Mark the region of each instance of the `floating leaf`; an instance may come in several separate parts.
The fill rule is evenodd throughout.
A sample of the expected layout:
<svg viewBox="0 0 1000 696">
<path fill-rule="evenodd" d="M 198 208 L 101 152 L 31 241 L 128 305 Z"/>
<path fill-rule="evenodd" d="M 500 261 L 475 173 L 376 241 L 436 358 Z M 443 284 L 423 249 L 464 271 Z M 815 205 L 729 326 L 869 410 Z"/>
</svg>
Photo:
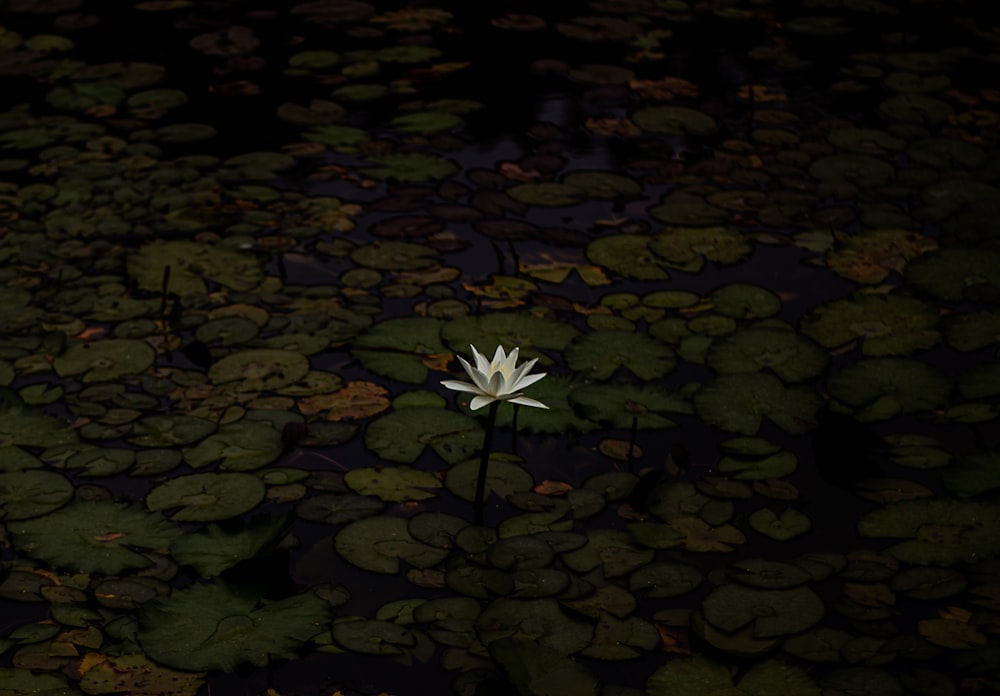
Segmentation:
<svg viewBox="0 0 1000 696">
<path fill-rule="evenodd" d="M 328 619 L 329 604 L 311 591 L 274 602 L 266 602 L 247 592 L 238 592 L 219 582 L 209 584 L 195 584 L 184 589 L 174 590 L 171 595 L 146 604 L 143 608 L 138 638 L 145 652 L 157 662 L 176 668 L 190 671 L 215 670 L 233 671 L 242 662 L 262 667 L 275 658 L 295 658 L 298 647 L 322 630 Z M 190 645 L 197 645 L 199 650 L 191 650 Z"/>
<path fill-rule="evenodd" d="M 37 409 L 9 404 L 0 404 L 0 449 L 12 445 L 51 447 L 77 442 L 77 435 L 63 419 L 49 415 Z"/>
<path fill-rule="evenodd" d="M 218 430 L 194 446 L 183 449 L 184 460 L 191 467 L 197 469 L 218 462 L 220 471 L 246 471 L 260 468 L 274 461 L 280 456 L 284 449 L 281 433 L 274 428 L 258 423 L 245 421 L 221 425 Z"/>
<path fill-rule="evenodd" d="M 71 500 L 73 496 L 73 485 L 67 478 L 53 472 L 35 469 L 0 473 L 0 520 L 18 520 L 41 516 L 58 509 Z"/>
<path fill-rule="evenodd" d="M 480 347 L 484 345 L 493 346 L 498 345 L 509 351 L 515 347 L 519 348 L 521 359 L 539 358 L 541 364 L 551 364 L 551 359 L 540 351 L 547 349 L 562 351 L 580 332 L 571 325 L 554 319 L 537 317 L 527 313 L 513 312 L 504 312 L 456 318 L 445 323 L 441 331 L 442 338 L 451 349 L 457 353 L 467 355 L 470 344 Z"/>
<path fill-rule="evenodd" d="M 823 373 L 829 361 L 828 353 L 792 330 L 783 328 L 759 326 L 751 326 L 713 341 L 705 357 L 706 364 L 720 374 L 755 372 L 766 369 L 771 371 L 787 383 L 803 382 L 816 377 Z"/>
<path fill-rule="evenodd" d="M 736 263 L 752 253 L 753 247 L 737 230 L 726 227 L 669 227 L 652 238 L 649 244 L 649 249 L 670 263 L 677 265 L 685 270 L 698 271 L 705 260 L 724 265 Z"/>
<path fill-rule="evenodd" d="M 530 473 L 516 463 L 507 461 L 491 456 L 487 471 L 486 494 L 487 499 L 491 493 L 503 498 L 515 493 L 531 490 L 535 483 L 534 479 Z M 476 483 L 479 470 L 479 460 L 463 462 L 452 467 L 447 473 L 445 483 L 449 491 L 462 499 L 470 501 L 475 500 Z M 555 519 L 562 518 L 563 512 L 555 514 Z"/>
<path fill-rule="evenodd" d="M 552 182 L 520 183 L 506 190 L 507 195 L 516 201 L 529 205 L 549 207 L 560 207 L 574 205 L 584 200 L 587 193 L 581 189 L 571 185 Z"/>
<path fill-rule="evenodd" d="M 625 367 L 640 379 L 646 381 L 660 378 L 672 371 L 676 364 L 674 352 L 670 347 L 644 334 L 615 330 L 605 330 L 582 335 L 566 348 L 565 355 L 570 368 L 590 378 L 602 380 L 610 379 L 620 365 Z"/>
<path fill-rule="evenodd" d="M 515 685 L 519 693 L 528 696 L 554 696 L 558 694 L 568 696 L 596 696 L 599 689 L 599 682 L 587 668 L 555 649 L 516 638 L 505 638 L 493 641 L 488 645 L 490 656 L 505 669 L 511 683 Z"/>
<path fill-rule="evenodd" d="M 436 408 L 414 407 L 388 413 L 369 424 L 365 432 L 365 445 L 383 459 L 404 463 L 413 463 L 420 457 L 426 447 L 430 446 L 447 464 L 455 464 L 476 454 L 482 446 L 484 432 L 476 420 L 463 414 Z"/>
<path fill-rule="evenodd" d="M 429 491 L 442 487 L 440 480 L 430 473 L 402 466 L 393 467 L 357 467 L 346 473 L 344 482 L 353 490 L 363 495 L 373 496 L 388 502 L 416 501 L 435 497 L 434 493 Z"/>
<path fill-rule="evenodd" d="M 925 499 L 895 503 L 863 515 L 857 528 L 862 536 L 877 538 L 901 538 L 906 540 L 888 547 L 887 552 L 905 563 L 949 565 L 957 562 L 987 559 L 1000 553 L 1000 539 L 992 532 L 1000 522 L 1000 508 L 992 504 L 951 500 L 929 500 Z"/>
<path fill-rule="evenodd" d="M 809 517 L 793 508 L 789 508 L 783 511 L 780 516 L 768 508 L 761 508 L 750 515 L 748 520 L 751 527 L 756 531 L 772 539 L 779 541 L 786 541 L 800 536 L 808 532 L 812 528 L 812 523 Z"/>
<path fill-rule="evenodd" d="M 733 632 L 749 625 L 753 626 L 754 637 L 768 638 L 797 633 L 813 626 L 823 618 L 826 610 L 822 601 L 812 590 L 804 586 L 785 589 L 759 589 L 733 584 L 727 584 L 714 589 L 702 603 L 702 610 L 706 621 L 725 631 Z"/>
<path fill-rule="evenodd" d="M 240 390 L 250 392 L 264 390 L 274 390 L 286 387 L 304 378 L 310 370 L 309 360 L 303 355 L 292 351 L 272 349 L 251 349 L 232 353 L 213 363 L 209 370 L 208 377 L 213 382 L 219 384 L 239 382 Z"/>
<path fill-rule="evenodd" d="M 700 111 L 684 107 L 659 105 L 643 107 L 632 114 L 631 118 L 634 123 L 645 131 L 658 134 L 677 135 L 691 134 L 696 135 L 706 135 L 716 130 L 715 120 L 710 116 Z"/>
<path fill-rule="evenodd" d="M 693 412 L 690 404 L 682 395 L 672 393 L 654 384 L 642 383 L 615 382 L 606 384 L 584 386 L 573 390 L 570 395 L 570 403 L 588 419 L 612 428 L 632 428 L 633 417 L 639 429 L 652 429 L 672 427 L 676 424 L 661 414 L 670 413 L 687 414 Z"/>
<path fill-rule="evenodd" d="M 274 547 L 287 527 L 287 521 L 279 517 L 258 516 L 254 518 L 244 527 L 236 531 L 227 531 L 214 524 L 210 524 L 204 529 L 196 533 L 188 533 L 171 542 L 170 551 L 172 556 L 179 564 L 193 566 L 202 577 L 215 577 L 244 560 L 251 559 L 266 550 Z"/>
<path fill-rule="evenodd" d="M 433 356 L 447 351 L 440 337 L 443 321 L 428 317 L 407 317 L 387 320 L 375 324 L 358 335 L 352 344 L 352 354 L 359 359 L 366 368 L 377 374 L 397 380 L 420 385 L 426 380 L 428 371 L 427 360 Z"/>
<path fill-rule="evenodd" d="M 983 249 L 960 247 L 952 247 L 924 255 L 908 264 L 904 277 L 907 283 L 915 288 L 936 298 L 954 302 L 961 301 L 967 292 L 981 292 L 986 289 L 995 294 L 1000 288 L 1000 252 Z"/>
<path fill-rule="evenodd" d="M 943 372 L 923 362 L 906 358 L 868 358 L 845 366 L 834 372 L 827 381 L 828 389 L 831 395 L 856 410 L 855 418 L 864 421 L 883 420 L 901 413 L 911 413 L 931 410 L 939 407 L 947 401 L 952 389 L 951 380 Z"/>
<path fill-rule="evenodd" d="M 721 376 L 701 388 L 694 394 L 694 406 L 698 415 L 708 422 L 731 432 L 752 435 L 759 430 L 763 416 L 767 416 L 785 431 L 794 434 L 805 433 L 810 427 L 810 420 L 821 404 L 821 400 L 814 392 L 796 387 L 787 387 L 774 375 L 755 373 L 742 373 Z"/>
<path fill-rule="evenodd" d="M 446 159 L 433 155 L 422 153 L 413 152 L 409 153 L 396 153 L 370 157 L 370 161 L 375 162 L 378 166 L 361 169 L 363 174 L 374 179 L 382 181 L 389 179 L 404 183 L 414 183 L 440 180 L 452 176 L 458 169 L 454 163 Z"/>
<path fill-rule="evenodd" d="M 147 512 L 136 506 L 126 507 L 110 502 L 85 502 L 81 500 L 42 517 L 8 524 L 18 549 L 30 557 L 38 558 L 56 566 L 89 573 L 118 574 L 126 570 L 146 568 L 152 564 L 152 560 L 135 549 L 162 551 L 182 532 L 158 514 Z"/>
<path fill-rule="evenodd" d="M 872 356 L 905 355 L 933 347 L 941 339 L 937 327 L 940 320 L 938 307 L 916 299 L 898 295 L 867 295 L 857 294 L 847 299 L 836 300 L 817 306 L 802 320 L 801 330 L 826 348 L 836 348 L 855 340 L 862 341 L 862 353 Z"/>
<path fill-rule="evenodd" d="M 397 517 L 375 516 L 351 522 L 336 535 L 335 544 L 337 552 L 346 560 L 357 567 L 379 573 L 392 574 L 398 572 L 400 560 L 419 568 L 429 568 L 440 562 L 448 555 L 448 551 L 418 541 L 409 534 L 406 520 Z"/>
<path fill-rule="evenodd" d="M 175 521 L 203 522 L 229 519 L 243 514 L 253 509 L 265 496 L 265 485 L 258 476 L 242 473 L 203 473 L 182 476 L 168 480 L 154 488 L 146 497 L 146 505 L 152 511 L 177 509 L 170 517 Z"/>
<path fill-rule="evenodd" d="M 81 380 L 86 383 L 117 380 L 123 376 L 143 372 L 155 362 L 156 351 L 146 341 L 127 339 L 105 339 L 98 341 L 76 344 L 68 348 L 66 352 L 56 358 L 53 365 L 58 375 L 67 376 L 82 374 Z"/>
<path fill-rule="evenodd" d="M 640 280 L 669 280 L 670 276 L 663 268 L 664 262 L 662 258 L 652 251 L 650 238 L 642 235 L 620 234 L 612 236 L 602 237 L 592 241 L 587 248 L 587 257 L 592 263 L 606 268 L 623 276 Z"/>
<path fill-rule="evenodd" d="M 148 242 L 127 258 L 127 272 L 145 290 L 161 292 L 166 266 L 170 267 L 168 290 L 181 296 L 206 293 L 208 288 L 206 281 L 217 283 L 227 288 L 244 291 L 253 289 L 263 279 L 263 272 L 259 260 L 255 257 L 224 246 L 183 240 Z"/>
</svg>

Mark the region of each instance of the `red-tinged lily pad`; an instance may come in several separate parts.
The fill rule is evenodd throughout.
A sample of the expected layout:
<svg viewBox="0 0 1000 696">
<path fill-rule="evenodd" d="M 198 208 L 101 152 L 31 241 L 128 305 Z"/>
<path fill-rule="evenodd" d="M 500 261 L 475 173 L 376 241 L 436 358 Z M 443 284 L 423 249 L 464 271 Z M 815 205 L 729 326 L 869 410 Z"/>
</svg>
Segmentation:
<svg viewBox="0 0 1000 696">
<path fill-rule="evenodd" d="M 933 347 L 940 339 L 938 328 L 940 317 L 938 307 L 917 299 L 899 295 L 878 295 L 856 294 L 848 298 L 829 302 L 816 307 L 801 321 L 801 330 L 826 348 L 836 348 L 855 340 L 862 341 L 862 353 L 872 356 L 904 355 Z"/>
<path fill-rule="evenodd" d="M 836 248 L 826 250 L 825 259 L 829 268 L 842 277 L 864 284 L 876 284 L 884 281 L 892 271 L 900 272 L 906 267 L 907 263 L 938 248 L 937 241 L 912 230 L 902 229 L 876 229 L 864 231 L 838 240 Z"/>
<path fill-rule="evenodd" d="M 206 280 L 234 290 L 247 291 L 257 286 L 264 276 L 260 261 L 254 256 L 224 246 L 185 240 L 149 242 L 127 257 L 127 273 L 142 289 L 157 292 L 161 292 L 166 267 L 170 267 L 167 290 L 181 296 L 203 294 L 209 289 Z"/>
<path fill-rule="evenodd" d="M 730 552 L 734 550 L 734 545 L 746 543 L 746 536 L 737 528 L 728 524 L 721 524 L 717 526 L 712 526 L 700 517 L 682 516 L 671 518 L 668 522 L 669 526 L 685 535 L 683 546 L 685 550 L 701 553 Z"/>
<path fill-rule="evenodd" d="M 835 398 L 855 410 L 854 417 L 862 421 L 886 420 L 902 413 L 918 413 L 936 409 L 946 403 L 952 391 L 952 380 L 940 370 L 923 362 L 906 358 L 869 358 L 848 364 L 831 374 L 827 382 L 828 391 Z"/>
<path fill-rule="evenodd" d="M 161 483 L 146 495 L 146 505 L 152 511 L 174 510 L 170 517 L 177 522 L 204 522 L 230 519 L 248 512 L 265 498 L 266 487 L 259 477 L 244 473 L 203 473 L 181 476 Z"/>
<path fill-rule="evenodd" d="M 438 564 L 449 554 L 447 550 L 424 544 L 410 535 L 405 518 L 374 516 L 355 521 L 346 526 L 335 537 L 335 548 L 343 559 L 359 568 L 385 574 L 397 574 L 401 560 L 418 568 L 428 568 Z"/>
<path fill-rule="evenodd" d="M 109 655 L 98 653 L 87 653 L 91 656 L 79 684 L 81 690 L 88 694 L 107 694 L 127 692 L 136 696 L 152 696 L 158 694 L 177 696 L 196 693 L 204 683 L 204 675 L 200 673 L 191 673 L 174 670 L 157 664 L 144 655 L 137 653 L 133 654 Z M 43 691 L 32 691 L 36 693 L 56 696 L 57 692 Z"/>
<path fill-rule="evenodd" d="M 29 520 L 8 523 L 16 548 L 27 556 L 45 561 L 51 565 L 81 572 L 114 575 L 129 570 L 149 567 L 154 562 L 138 550 L 164 551 L 174 539 L 181 534 L 181 530 L 170 523 L 160 514 L 148 512 L 137 506 L 122 506 L 109 501 L 93 502 L 79 501 L 44 516 Z"/>
<path fill-rule="evenodd" d="M 985 560 L 1000 554 L 1000 538 L 994 533 L 1000 523 L 1000 507 L 994 504 L 954 500 L 932 500 L 924 499 L 895 503 L 863 515 L 858 525 L 859 532 L 863 537 L 905 539 L 890 546 L 886 552 L 905 563 L 948 566 L 961 561 Z"/>
<path fill-rule="evenodd" d="M 66 352 L 56 358 L 52 365 L 59 376 L 82 375 L 81 380 L 86 383 L 117 380 L 126 375 L 141 373 L 150 367 L 156 359 L 156 352 L 149 343 L 141 340 L 129 339 L 106 339 L 90 342 L 78 343 L 69 347 Z"/>
<path fill-rule="evenodd" d="M 699 416 L 707 422 L 731 432 L 753 435 L 760 429 L 764 415 L 790 434 L 801 434 L 810 429 L 811 418 L 822 404 L 822 400 L 815 392 L 802 388 L 786 386 L 782 381 L 773 375 L 760 373 L 742 373 L 721 376 L 705 385 L 694 394 L 694 407 Z"/>
<path fill-rule="evenodd" d="M 644 334 L 619 330 L 603 330 L 583 335 L 574 340 L 565 350 L 565 357 L 570 368 L 588 378 L 600 380 L 610 379 L 621 365 L 642 380 L 649 381 L 662 377 L 672 371 L 676 365 L 676 358 L 672 348 Z"/>
<path fill-rule="evenodd" d="M 57 473 L 36 469 L 28 469 L 21 471 L 10 471 L 0 474 L 0 520 L 18 520 L 41 516 L 60 508 L 72 499 L 74 488 L 70 481 Z"/>
<path fill-rule="evenodd" d="M 420 456 L 428 445 L 448 464 L 455 464 L 475 455 L 483 444 L 483 430 L 476 420 L 463 414 L 432 407 L 413 407 L 391 412 L 372 422 L 365 431 L 365 445 L 383 459 L 403 463 L 414 463 Z"/>
<path fill-rule="evenodd" d="M 650 237 L 637 234 L 619 234 L 596 239 L 587 246 L 587 257 L 590 262 L 626 277 L 638 280 L 670 280 L 670 274 L 663 270 L 664 259 L 652 251 Z"/>
<path fill-rule="evenodd" d="M 307 592 L 277 601 L 266 601 L 249 592 L 233 589 L 220 582 L 197 583 L 143 606 L 138 639 L 146 654 L 161 664 L 188 671 L 218 670 L 231 671 L 244 662 L 263 668 L 269 660 L 294 658 L 302 644 L 323 630 L 328 620 L 329 604 L 314 592 Z M 191 650 L 190 645 L 198 645 L 198 650 Z"/>
<path fill-rule="evenodd" d="M 302 354 L 287 350 L 273 349 L 251 349 L 232 353 L 213 363 L 208 372 L 209 379 L 216 384 L 223 384 L 237 382 L 241 391 L 250 392 L 265 390 L 276 390 L 293 384 L 304 378 L 309 373 L 310 367 L 308 358 Z"/>
<path fill-rule="evenodd" d="M 391 467 L 363 467 L 355 468 L 345 474 L 344 481 L 350 488 L 361 495 L 372 496 L 388 502 L 418 501 L 433 498 L 436 494 L 430 491 L 443 487 L 441 481 L 431 473 L 403 466 Z"/>
</svg>

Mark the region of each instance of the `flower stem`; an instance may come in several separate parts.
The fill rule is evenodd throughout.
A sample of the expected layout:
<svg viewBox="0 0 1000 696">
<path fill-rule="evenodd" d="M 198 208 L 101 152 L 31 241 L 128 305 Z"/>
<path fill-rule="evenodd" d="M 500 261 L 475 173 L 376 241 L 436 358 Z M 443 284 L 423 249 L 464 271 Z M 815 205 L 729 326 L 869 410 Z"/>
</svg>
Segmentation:
<svg viewBox="0 0 1000 696">
<path fill-rule="evenodd" d="M 520 406 L 514 403 L 513 408 L 513 414 L 511 424 L 511 453 L 516 456 L 517 454 L 517 422 Z"/>
<path fill-rule="evenodd" d="M 500 402 L 494 400 L 489 406 L 484 442 L 481 454 L 480 466 L 477 479 L 474 508 L 474 524 L 483 525 L 483 515 L 485 492 L 489 460 L 491 450 L 497 412 Z"/>
</svg>

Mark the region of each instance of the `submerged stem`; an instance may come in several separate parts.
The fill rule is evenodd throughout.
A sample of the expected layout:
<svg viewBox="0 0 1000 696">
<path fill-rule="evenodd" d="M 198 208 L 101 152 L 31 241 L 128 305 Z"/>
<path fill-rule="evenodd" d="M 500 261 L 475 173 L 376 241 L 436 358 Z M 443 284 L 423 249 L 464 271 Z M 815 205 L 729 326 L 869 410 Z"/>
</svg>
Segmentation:
<svg viewBox="0 0 1000 696">
<path fill-rule="evenodd" d="M 483 512 L 488 466 L 497 412 L 500 402 L 494 400 L 489 406 L 485 435 L 477 481 L 474 506 L 474 524 L 483 525 Z"/>
</svg>

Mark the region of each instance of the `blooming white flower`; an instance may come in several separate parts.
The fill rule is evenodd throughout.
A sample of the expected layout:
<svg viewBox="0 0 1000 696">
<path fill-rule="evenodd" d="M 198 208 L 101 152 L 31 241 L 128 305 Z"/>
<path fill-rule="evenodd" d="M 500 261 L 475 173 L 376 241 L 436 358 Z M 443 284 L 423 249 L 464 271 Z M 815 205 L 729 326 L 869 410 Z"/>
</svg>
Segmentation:
<svg viewBox="0 0 1000 696">
<path fill-rule="evenodd" d="M 475 368 L 459 355 L 458 359 L 472 380 L 472 383 L 455 380 L 444 380 L 440 383 L 449 389 L 476 394 L 471 401 L 470 406 L 473 411 L 496 401 L 506 401 L 516 404 L 548 409 L 546 405 L 536 400 L 523 396 L 520 390 L 542 379 L 548 373 L 528 374 L 538 359 L 533 359 L 517 367 L 518 350 L 515 346 L 508 356 L 500 345 L 498 346 L 491 362 L 474 347 L 470 344 L 476 364 Z"/>
</svg>

